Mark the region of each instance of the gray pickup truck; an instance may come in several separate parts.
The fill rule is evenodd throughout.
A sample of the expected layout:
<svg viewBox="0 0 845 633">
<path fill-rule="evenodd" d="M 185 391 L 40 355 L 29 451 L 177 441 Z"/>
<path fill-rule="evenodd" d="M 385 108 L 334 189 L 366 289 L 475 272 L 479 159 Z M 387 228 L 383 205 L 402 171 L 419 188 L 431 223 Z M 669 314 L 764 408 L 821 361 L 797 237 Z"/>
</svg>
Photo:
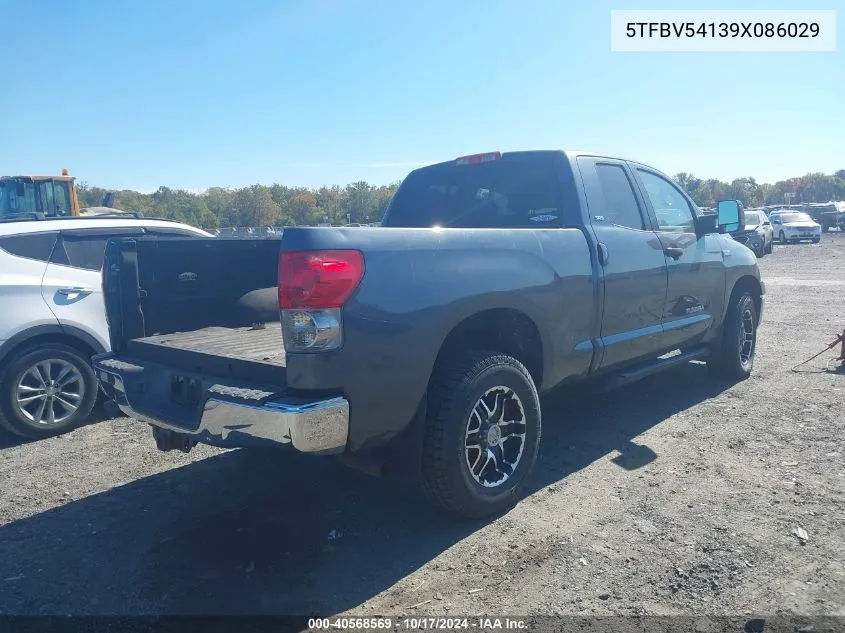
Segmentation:
<svg viewBox="0 0 845 633">
<path fill-rule="evenodd" d="M 536 461 L 541 434 L 540 395 L 562 384 L 592 379 L 595 386 L 607 389 L 692 360 L 704 360 L 721 379 L 742 380 L 751 373 L 764 292 L 754 253 L 724 234 L 745 224 L 737 201 L 722 201 L 716 214 L 702 214 L 687 194 L 661 172 L 637 162 L 585 153 L 536 151 L 473 155 L 415 170 L 402 182 L 379 227 L 287 227 L 280 240 L 172 239 L 114 239 L 107 246 L 103 281 L 112 352 L 94 358 L 102 389 L 130 416 L 150 424 L 159 449 L 189 451 L 197 442 L 224 447 L 277 446 L 312 454 L 338 454 L 348 463 L 377 474 L 403 476 L 419 482 L 428 499 L 454 514 L 477 517 L 498 513 L 516 503 Z"/>
</svg>

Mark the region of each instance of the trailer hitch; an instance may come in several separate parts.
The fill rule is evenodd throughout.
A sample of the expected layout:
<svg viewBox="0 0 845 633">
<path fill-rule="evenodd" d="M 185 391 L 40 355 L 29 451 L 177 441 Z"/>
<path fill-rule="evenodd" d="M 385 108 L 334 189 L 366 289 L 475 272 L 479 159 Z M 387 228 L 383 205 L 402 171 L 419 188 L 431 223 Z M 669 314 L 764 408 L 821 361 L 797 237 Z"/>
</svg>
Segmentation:
<svg viewBox="0 0 845 633">
<path fill-rule="evenodd" d="M 186 435 L 152 426 L 152 430 L 156 445 L 159 450 L 165 452 L 173 450 L 178 450 L 184 453 L 189 453 L 191 449 L 195 446 L 197 442 Z"/>
</svg>

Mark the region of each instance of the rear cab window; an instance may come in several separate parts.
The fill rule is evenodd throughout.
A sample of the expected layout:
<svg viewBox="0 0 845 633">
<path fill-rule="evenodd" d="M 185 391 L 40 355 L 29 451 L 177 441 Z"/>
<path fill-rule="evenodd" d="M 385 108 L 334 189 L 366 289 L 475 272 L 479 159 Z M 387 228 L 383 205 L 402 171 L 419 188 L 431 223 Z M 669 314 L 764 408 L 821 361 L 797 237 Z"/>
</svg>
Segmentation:
<svg viewBox="0 0 845 633">
<path fill-rule="evenodd" d="M 415 170 L 403 182 L 391 201 L 382 224 L 384 227 L 514 228 L 543 228 L 563 226 L 563 213 L 560 187 L 554 162 L 549 158 L 505 154 L 500 158 L 472 164 L 460 164 L 456 161 Z"/>
</svg>

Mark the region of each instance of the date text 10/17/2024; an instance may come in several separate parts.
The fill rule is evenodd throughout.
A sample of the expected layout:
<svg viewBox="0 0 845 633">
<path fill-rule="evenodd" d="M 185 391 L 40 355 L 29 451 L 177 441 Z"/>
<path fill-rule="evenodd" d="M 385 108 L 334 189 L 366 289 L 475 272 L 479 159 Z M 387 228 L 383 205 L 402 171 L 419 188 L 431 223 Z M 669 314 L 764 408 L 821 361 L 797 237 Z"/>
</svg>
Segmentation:
<svg viewBox="0 0 845 633">
<path fill-rule="evenodd" d="M 444 631 L 527 631 L 527 623 L 522 619 L 506 617 L 499 618 L 495 617 L 456 618 L 442 617 L 407 617 L 401 618 L 371 617 L 353 618 L 314 618 L 308 620 L 308 630 L 313 631 L 415 631 L 421 630 Z"/>
</svg>

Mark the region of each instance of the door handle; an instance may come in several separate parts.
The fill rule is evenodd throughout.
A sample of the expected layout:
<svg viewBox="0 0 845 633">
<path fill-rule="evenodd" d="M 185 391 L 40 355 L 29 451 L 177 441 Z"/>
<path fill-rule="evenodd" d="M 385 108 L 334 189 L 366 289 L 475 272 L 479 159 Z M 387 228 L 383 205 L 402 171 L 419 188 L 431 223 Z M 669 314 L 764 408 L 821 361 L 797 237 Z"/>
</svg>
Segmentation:
<svg viewBox="0 0 845 633">
<path fill-rule="evenodd" d="M 64 296 L 75 295 L 88 295 L 93 293 L 95 291 L 93 289 L 84 287 L 67 287 L 63 288 L 59 288 L 58 293 Z"/>
<path fill-rule="evenodd" d="M 609 261 L 609 252 L 607 246 L 603 243 L 599 242 L 597 245 L 597 250 L 599 263 L 603 266 L 607 266 Z"/>
<path fill-rule="evenodd" d="M 684 251 L 682 248 L 676 247 L 668 247 L 664 249 L 664 253 L 667 257 L 671 257 L 672 259 L 677 260 L 683 255 Z"/>
</svg>

